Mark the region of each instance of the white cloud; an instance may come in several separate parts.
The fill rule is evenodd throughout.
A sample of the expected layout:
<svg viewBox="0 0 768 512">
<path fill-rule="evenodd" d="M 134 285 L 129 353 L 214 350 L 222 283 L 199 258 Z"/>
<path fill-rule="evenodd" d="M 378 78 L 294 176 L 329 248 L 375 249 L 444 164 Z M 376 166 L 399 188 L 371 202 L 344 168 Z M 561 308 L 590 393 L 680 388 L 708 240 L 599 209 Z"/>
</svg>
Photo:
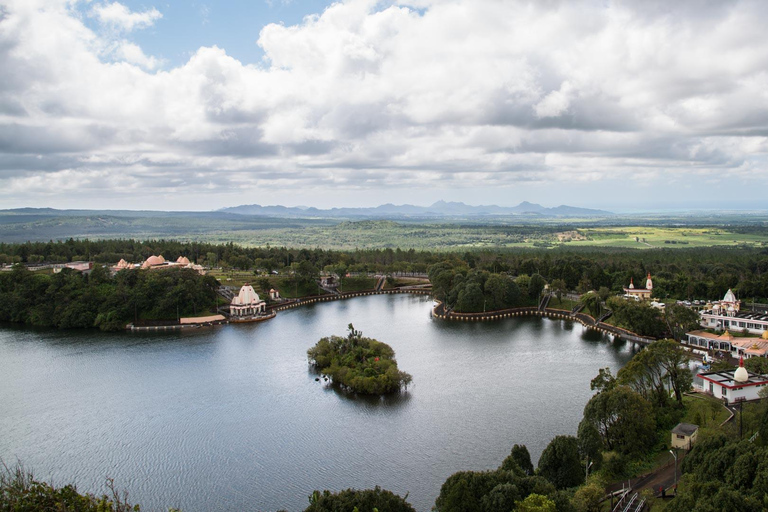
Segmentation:
<svg viewBox="0 0 768 512">
<path fill-rule="evenodd" d="M 152 56 L 147 56 L 139 46 L 129 41 L 122 40 L 115 50 L 115 55 L 120 59 L 126 62 L 137 65 L 148 70 L 153 70 L 159 67 L 162 63 L 162 61 Z"/>
<path fill-rule="evenodd" d="M 10 0 L 0 24 L 0 168 L 14 172 L 13 194 L 45 190 L 45 173 L 58 172 L 49 192 L 82 170 L 109 195 L 108 176 L 119 176 L 138 186 L 193 194 L 197 187 L 279 190 L 289 187 L 319 190 L 394 188 L 459 190 L 482 185 L 499 190 L 529 183 L 562 183 L 565 198 L 569 184 L 645 178 L 654 182 L 728 172 L 757 192 L 768 176 L 764 169 L 768 147 L 768 46 L 762 36 L 768 13 L 763 2 L 744 0 L 702 5 L 697 2 L 660 3 L 463 0 L 404 2 L 382 5 L 372 0 L 346 0 L 294 26 L 267 25 L 257 40 L 267 56 L 263 66 L 244 65 L 219 47 L 201 47 L 184 65 L 168 70 L 122 34 L 154 23 L 162 15 L 154 8 L 135 14 L 119 3 L 96 4 L 91 11 L 104 23 L 120 29 L 116 37 L 89 31 L 66 0 Z M 33 155 L 45 155 L 45 167 L 25 163 Z M 191 177 L 176 182 L 168 177 L 183 170 Z M 0 173 L 0 189 L 9 182 Z"/>
<path fill-rule="evenodd" d="M 152 26 L 156 20 L 162 18 L 162 14 L 154 7 L 143 12 L 131 12 L 129 8 L 118 2 L 113 2 L 93 5 L 91 12 L 102 24 L 128 32 L 137 29 L 146 28 Z"/>
</svg>

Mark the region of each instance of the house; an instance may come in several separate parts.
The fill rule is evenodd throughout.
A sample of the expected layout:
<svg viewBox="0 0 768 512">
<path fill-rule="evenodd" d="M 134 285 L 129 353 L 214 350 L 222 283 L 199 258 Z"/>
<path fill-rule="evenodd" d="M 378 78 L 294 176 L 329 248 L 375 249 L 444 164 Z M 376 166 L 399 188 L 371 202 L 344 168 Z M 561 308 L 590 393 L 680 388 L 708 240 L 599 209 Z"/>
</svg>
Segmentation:
<svg viewBox="0 0 768 512">
<path fill-rule="evenodd" d="M 680 423 L 672 429 L 671 436 L 671 448 L 679 448 L 689 450 L 695 442 L 698 431 L 698 425 L 684 423 Z"/>
</svg>

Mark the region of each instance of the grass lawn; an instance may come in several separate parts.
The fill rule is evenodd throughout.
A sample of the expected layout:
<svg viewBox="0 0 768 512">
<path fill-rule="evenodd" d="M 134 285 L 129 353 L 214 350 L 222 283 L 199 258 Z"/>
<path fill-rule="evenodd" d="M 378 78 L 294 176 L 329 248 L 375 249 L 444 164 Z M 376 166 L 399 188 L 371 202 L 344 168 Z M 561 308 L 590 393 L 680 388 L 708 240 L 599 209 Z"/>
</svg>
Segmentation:
<svg viewBox="0 0 768 512">
<path fill-rule="evenodd" d="M 695 424 L 705 428 L 713 428 L 717 427 L 731 415 L 724 406 L 722 401 L 710 396 L 701 394 L 697 394 L 693 396 L 685 395 L 683 398 L 683 403 L 686 409 L 686 413 L 681 421 L 687 423 Z"/>
<path fill-rule="evenodd" d="M 339 291 L 344 292 L 352 292 L 373 290 L 378 280 L 376 278 L 362 277 L 344 277 L 341 281 Z"/>
</svg>

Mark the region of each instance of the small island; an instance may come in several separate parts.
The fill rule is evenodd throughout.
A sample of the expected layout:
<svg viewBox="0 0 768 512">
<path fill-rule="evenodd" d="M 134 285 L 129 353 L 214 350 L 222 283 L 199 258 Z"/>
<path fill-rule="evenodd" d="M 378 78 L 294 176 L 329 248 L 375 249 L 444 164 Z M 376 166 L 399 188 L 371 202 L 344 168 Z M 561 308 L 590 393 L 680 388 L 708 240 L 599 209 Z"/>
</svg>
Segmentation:
<svg viewBox="0 0 768 512">
<path fill-rule="evenodd" d="M 371 338 L 363 337 L 362 332 L 354 329 L 353 325 L 349 324 L 348 329 L 349 333 L 346 337 L 334 336 L 322 338 L 314 347 L 308 350 L 309 364 L 325 376 L 329 377 L 333 383 L 345 389 L 356 393 L 370 395 L 381 395 L 405 390 L 412 381 L 412 376 L 398 369 L 393 350 L 389 345 Z"/>
</svg>

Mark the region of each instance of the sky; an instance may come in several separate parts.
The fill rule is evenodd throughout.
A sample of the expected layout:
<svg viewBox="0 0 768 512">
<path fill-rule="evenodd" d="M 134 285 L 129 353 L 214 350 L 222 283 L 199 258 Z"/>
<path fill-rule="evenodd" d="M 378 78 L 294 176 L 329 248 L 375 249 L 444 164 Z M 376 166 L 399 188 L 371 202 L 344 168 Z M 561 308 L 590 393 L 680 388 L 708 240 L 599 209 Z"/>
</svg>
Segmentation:
<svg viewBox="0 0 768 512">
<path fill-rule="evenodd" d="M 197 0 L 0 0 L 0 208 L 35 207 L 105 209 L 208 210 L 243 204 L 331 207 L 374 206 L 386 203 L 428 205 L 439 200 L 512 206 L 526 200 L 551 207 L 563 204 L 620 211 L 665 211 L 679 209 L 765 209 L 768 173 L 768 2 L 743 0 L 572 0 L 342 0 L 201 1 Z"/>
</svg>

